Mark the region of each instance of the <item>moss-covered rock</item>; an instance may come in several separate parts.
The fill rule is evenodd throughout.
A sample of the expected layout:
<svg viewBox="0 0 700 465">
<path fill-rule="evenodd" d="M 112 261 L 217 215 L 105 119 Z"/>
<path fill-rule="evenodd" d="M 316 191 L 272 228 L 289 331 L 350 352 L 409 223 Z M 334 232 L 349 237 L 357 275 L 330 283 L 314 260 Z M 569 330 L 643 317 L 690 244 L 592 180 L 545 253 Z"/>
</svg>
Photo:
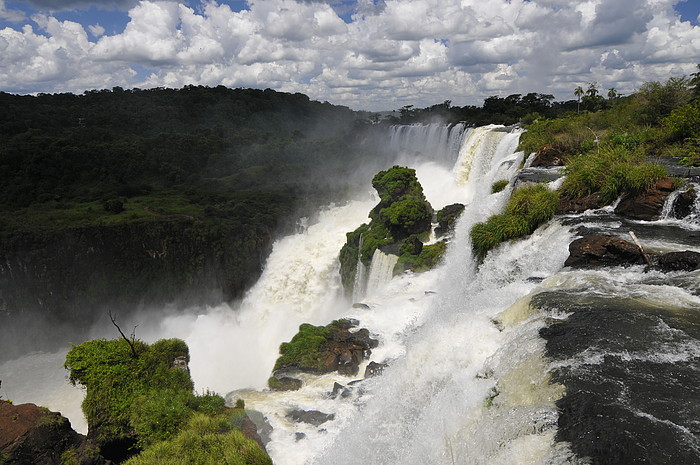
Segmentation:
<svg viewBox="0 0 700 465">
<path fill-rule="evenodd" d="M 436 213 L 436 220 L 439 226 L 435 230 L 436 234 L 440 236 L 445 234 L 454 228 L 455 223 L 465 209 L 464 205 L 460 203 L 454 203 L 456 204 L 447 205 Z"/>
<path fill-rule="evenodd" d="M 212 414 L 224 411 L 224 400 L 220 396 L 210 393 L 200 396 L 193 394 L 193 383 L 186 365 L 189 360 L 189 351 L 184 341 L 177 339 L 161 340 L 151 345 L 135 339 L 130 344 L 124 339 L 114 340 L 93 340 L 73 347 L 66 356 L 65 367 L 70 370 L 69 379 L 71 383 L 85 385 L 87 392 L 82 407 L 88 423 L 88 437 L 101 448 L 102 455 L 109 459 L 119 461 L 138 451 L 155 443 L 172 437 L 196 411 Z"/>
<path fill-rule="evenodd" d="M 380 200 L 370 213 L 371 223 L 362 225 L 354 231 L 347 234 L 347 241 L 340 253 L 341 279 L 347 294 L 352 294 L 359 259 L 366 267 L 370 265 L 374 252 L 378 247 L 383 249 L 393 246 L 398 250 L 403 240 L 412 236 L 420 237 L 427 236 L 431 228 L 433 210 L 430 204 L 425 198 L 422 188 L 413 169 L 396 166 L 378 173 L 374 176 L 372 184 L 379 194 Z"/>
<path fill-rule="evenodd" d="M 280 347 L 280 356 L 277 360 L 274 367 L 275 373 L 295 370 L 312 373 L 326 373 L 335 371 L 350 375 L 357 375 L 359 363 L 371 354 L 371 349 L 378 345 L 378 341 L 371 338 L 368 330 L 364 328 L 354 332 L 348 331 L 358 324 L 350 320 L 337 320 L 326 326 L 316 326 L 308 324 L 300 324 L 299 331 L 290 342 L 282 343 Z M 270 385 L 271 390 L 279 387 L 277 383 L 282 376 L 274 376 L 269 380 L 274 380 Z"/>
<path fill-rule="evenodd" d="M 447 245 L 445 241 L 441 241 L 430 245 L 423 245 L 419 253 L 417 254 L 405 253 L 401 254 L 394 268 L 394 275 L 407 270 L 418 272 L 426 271 L 433 268 L 439 263 L 440 259 L 445 252 Z"/>
</svg>

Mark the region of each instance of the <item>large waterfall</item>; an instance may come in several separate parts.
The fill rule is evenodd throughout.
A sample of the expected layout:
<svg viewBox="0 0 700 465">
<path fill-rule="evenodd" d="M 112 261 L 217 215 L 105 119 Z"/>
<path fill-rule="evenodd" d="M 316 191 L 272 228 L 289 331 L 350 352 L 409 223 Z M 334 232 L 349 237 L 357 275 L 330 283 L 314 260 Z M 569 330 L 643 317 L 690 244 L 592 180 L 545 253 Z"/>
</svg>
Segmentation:
<svg viewBox="0 0 700 465">
<path fill-rule="evenodd" d="M 511 193 L 525 155 L 516 151 L 521 130 L 494 126 L 467 129 L 463 125 L 394 126 L 388 138 L 395 155 L 387 164 L 404 163 L 414 167 L 428 199 L 436 209 L 454 202 L 466 204 L 441 265 L 429 272 L 391 277 L 392 258 L 378 254 L 367 272 L 370 284 L 356 298 L 366 305 L 354 306 L 341 293 L 337 257 L 346 235 L 365 221 L 376 200 L 365 198 L 323 209 L 316 223 L 276 242 L 260 279 L 239 305 L 196 309 L 163 318 L 147 332 L 144 338 L 183 337 L 190 347 L 192 375 L 198 390 L 212 389 L 226 395 L 230 403 L 240 398 L 265 418 L 267 449 L 277 465 L 326 464 L 553 464 L 590 463 L 596 444 L 611 449 L 611 463 L 626 463 L 615 458 L 639 452 L 661 463 L 699 463 L 700 370 L 700 273 L 644 273 L 642 267 L 613 268 L 583 271 L 563 268 L 569 245 L 580 229 L 622 236 L 633 228 L 646 246 L 655 250 L 700 250 L 700 209 L 684 221 L 665 218 L 655 222 L 622 221 L 609 208 L 556 218 L 526 238 L 497 247 L 479 264 L 472 255 L 469 236 L 471 226 L 500 211 Z M 305 387 L 297 391 L 271 392 L 265 389 L 280 343 L 291 338 L 300 323 L 326 324 L 342 316 L 356 319 L 381 342 L 368 360 L 388 364 L 382 375 L 351 385 L 357 379 L 337 374 L 301 375 Z M 286 415 L 292 409 L 317 410 L 335 416 L 319 426 L 291 421 Z M 352 387 L 348 396 L 329 396 L 335 383 Z M 510 181 L 506 190 L 493 194 L 490 185 L 499 180 Z M 586 437 L 601 429 L 608 436 Z"/>
</svg>

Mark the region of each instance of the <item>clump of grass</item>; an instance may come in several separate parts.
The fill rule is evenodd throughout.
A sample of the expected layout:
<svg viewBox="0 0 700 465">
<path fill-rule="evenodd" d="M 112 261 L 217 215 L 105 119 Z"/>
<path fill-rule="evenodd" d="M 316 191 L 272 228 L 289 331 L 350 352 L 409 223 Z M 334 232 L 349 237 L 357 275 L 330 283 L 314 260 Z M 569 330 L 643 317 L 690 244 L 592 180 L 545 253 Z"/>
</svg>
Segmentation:
<svg viewBox="0 0 700 465">
<path fill-rule="evenodd" d="M 519 238 L 532 233 L 539 226 L 553 217 L 560 197 L 557 192 L 549 190 L 546 185 L 538 184 L 524 187 L 515 191 L 509 200 L 503 213 L 492 216 L 485 222 L 475 224 L 471 230 L 471 237 L 473 249 L 478 257 L 483 258 L 487 252 L 505 241 Z"/>
<path fill-rule="evenodd" d="M 497 193 L 503 191 L 508 184 L 509 184 L 509 180 L 501 180 L 494 182 L 491 187 L 492 194 L 493 193 Z"/>
<path fill-rule="evenodd" d="M 646 163 L 644 153 L 629 150 L 623 145 L 606 145 L 598 151 L 594 151 L 572 158 L 567 168 L 567 176 L 562 185 L 561 190 L 564 195 L 571 197 L 581 197 L 598 192 L 605 203 L 611 203 L 625 191 L 641 192 L 650 188 L 660 179 L 667 175 L 665 168 L 656 164 Z"/>
<path fill-rule="evenodd" d="M 323 326 L 316 326 L 309 324 L 301 324 L 298 333 L 294 336 L 290 342 L 280 344 L 280 355 L 275 364 L 274 371 L 284 367 L 294 367 L 314 370 L 319 369 L 323 361 L 323 356 L 320 350 L 322 345 L 327 342 L 327 337 L 330 333 L 329 327 Z"/>
<path fill-rule="evenodd" d="M 224 414 L 212 417 L 200 413 L 193 416 L 181 431 L 169 440 L 157 443 L 139 455 L 128 460 L 124 465 L 163 465 L 176 463 L 181 464 L 216 465 L 224 463 L 232 465 L 271 465 L 272 461 L 255 442 L 247 438 L 239 431 L 233 428 L 230 420 Z"/>
</svg>

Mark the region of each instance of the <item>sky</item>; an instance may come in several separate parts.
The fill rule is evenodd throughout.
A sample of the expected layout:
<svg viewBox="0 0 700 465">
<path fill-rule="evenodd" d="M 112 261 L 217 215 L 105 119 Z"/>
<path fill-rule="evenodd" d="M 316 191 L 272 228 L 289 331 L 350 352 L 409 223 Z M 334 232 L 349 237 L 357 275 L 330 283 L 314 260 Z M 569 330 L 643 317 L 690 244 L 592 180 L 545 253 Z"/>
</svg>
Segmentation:
<svg viewBox="0 0 700 465">
<path fill-rule="evenodd" d="M 359 110 L 393 110 L 408 104 L 423 107 L 450 100 L 453 105 L 480 105 L 487 96 L 534 92 L 553 94 L 559 100 L 574 99 L 573 89 L 596 81 L 604 96 L 612 86 L 624 96 L 635 91 L 642 83 L 695 73 L 700 59 L 700 0 L 248 0 L 30 0 L 18 1 L 0 0 L 0 91 L 23 94 L 66 92 L 80 93 L 91 89 L 175 87 L 190 85 L 266 88 L 287 92 L 301 92 L 316 100 L 326 101 Z"/>
</svg>

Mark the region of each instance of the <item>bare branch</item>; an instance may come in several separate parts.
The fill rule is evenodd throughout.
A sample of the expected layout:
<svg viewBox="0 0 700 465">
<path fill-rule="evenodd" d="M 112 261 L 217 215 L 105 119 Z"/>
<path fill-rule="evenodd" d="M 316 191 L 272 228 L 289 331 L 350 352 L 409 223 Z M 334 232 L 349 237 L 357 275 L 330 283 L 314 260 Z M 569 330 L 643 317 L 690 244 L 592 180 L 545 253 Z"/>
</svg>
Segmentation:
<svg viewBox="0 0 700 465">
<path fill-rule="evenodd" d="M 119 326 L 116 322 L 116 318 L 115 318 L 112 313 L 110 309 L 108 313 L 110 319 L 112 323 L 117 329 L 122 337 L 129 345 L 131 349 L 134 358 L 138 358 L 134 343 L 136 325 L 132 333 L 132 339 L 127 338 Z"/>
</svg>

